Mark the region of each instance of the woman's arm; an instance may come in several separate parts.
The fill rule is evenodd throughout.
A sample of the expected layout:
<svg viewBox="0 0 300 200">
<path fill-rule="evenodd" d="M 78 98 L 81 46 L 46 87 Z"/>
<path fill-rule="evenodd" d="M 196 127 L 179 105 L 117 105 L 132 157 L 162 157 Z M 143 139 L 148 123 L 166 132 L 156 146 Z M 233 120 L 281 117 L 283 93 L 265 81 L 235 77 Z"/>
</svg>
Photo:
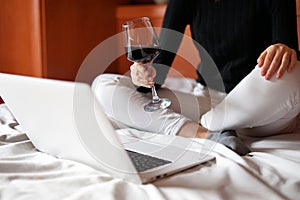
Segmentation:
<svg viewBox="0 0 300 200">
<path fill-rule="evenodd" d="M 296 0 L 269 0 L 266 6 L 268 8 L 272 18 L 272 37 L 273 45 L 269 46 L 266 50 L 262 52 L 257 61 L 260 68 L 261 66 L 261 75 L 264 76 L 268 81 L 276 72 L 276 78 L 281 78 L 285 71 L 292 72 L 292 71 L 296 65 L 297 60 L 297 56 L 296 51 L 298 51 L 297 27 L 296 14 Z"/>
<path fill-rule="evenodd" d="M 191 8 L 194 0 L 170 0 L 168 4 L 166 12 L 164 18 L 162 28 L 160 32 L 160 45 L 162 50 L 158 56 L 154 61 L 152 67 L 145 67 L 148 66 L 144 64 L 134 63 L 131 67 L 131 77 L 134 84 L 138 86 L 144 86 L 137 89 L 142 92 L 150 92 L 150 89 L 154 83 L 157 83 L 156 87 L 160 87 L 164 82 L 170 67 L 174 59 L 182 39 L 186 26 L 190 23 L 192 10 Z"/>
<path fill-rule="evenodd" d="M 162 28 L 160 35 L 160 42 L 162 49 L 161 53 L 154 62 L 154 67 L 157 71 L 155 81 L 156 83 L 163 84 L 167 75 L 170 66 L 171 66 L 181 42 L 186 26 L 191 23 L 194 1 L 195 0 L 170 0 L 164 17 Z"/>
</svg>

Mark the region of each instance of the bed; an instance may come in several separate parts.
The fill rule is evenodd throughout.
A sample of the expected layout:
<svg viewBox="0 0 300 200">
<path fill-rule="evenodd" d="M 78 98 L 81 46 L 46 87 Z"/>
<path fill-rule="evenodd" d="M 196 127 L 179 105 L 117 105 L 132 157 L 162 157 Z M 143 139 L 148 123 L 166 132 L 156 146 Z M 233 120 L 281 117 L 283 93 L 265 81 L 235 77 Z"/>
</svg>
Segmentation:
<svg viewBox="0 0 300 200">
<path fill-rule="evenodd" d="M 251 153 L 241 157 L 220 144 L 214 144 L 214 148 L 208 153 L 216 158 L 199 166 L 165 178 L 149 184 L 139 185 L 113 178 L 107 174 L 80 163 L 73 161 L 60 159 L 38 151 L 30 141 L 5 104 L 0 104 L 0 200 L 31 199 L 58 199 L 75 200 L 89 199 L 120 199 L 124 200 L 141 199 L 151 199 L 155 200 L 166 199 L 192 199 L 283 199 L 300 199 L 300 129 L 293 133 L 263 138 L 257 138 L 243 137 L 244 142 L 251 148 Z M 194 139 L 189 148 L 192 150 L 197 151 L 210 142 L 204 139 Z M 165 84 L 183 90 L 187 87 L 176 80 L 169 78 Z M 163 143 L 176 136 L 167 136 L 157 135 L 150 140 Z M 137 136 L 145 134 L 138 131 L 126 129 L 118 130 L 118 135 L 133 131 Z M 182 138 L 183 143 L 187 140 Z"/>
</svg>

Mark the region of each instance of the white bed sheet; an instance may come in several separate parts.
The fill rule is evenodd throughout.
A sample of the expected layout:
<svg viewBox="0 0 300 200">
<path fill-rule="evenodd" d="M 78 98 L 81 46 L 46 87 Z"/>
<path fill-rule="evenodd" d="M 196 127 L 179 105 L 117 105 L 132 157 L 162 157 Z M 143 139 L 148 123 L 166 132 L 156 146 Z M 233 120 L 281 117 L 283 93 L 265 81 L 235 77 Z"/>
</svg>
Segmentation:
<svg viewBox="0 0 300 200">
<path fill-rule="evenodd" d="M 189 170 L 146 185 L 137 185 L 118 179 L 113 179 L 108 175 L 84 165 L 72 161 L 59 159 L 38 151 L 34 147 L 3 103 L 0 107 L 0 200 L 31 199 L 64 199 L 68 200 L 97 199 L 120 199 L 124 200 L 141 199 L 151 199 L 155 200 L 166 199 L 255 199 L 299 199 L 300 193 L 300 131 L 290 134 L 261 138 L 244 138 L 246 143 L 251 147 L 251 154 L 243 157 L 239 156 L 222 145 L 217 144 L 209 154 L 214 155 L 216 159 Z M 192 150 L 198 151 L 209 140 L 197 139 L 191 146 Z M 158 135 L 150 139 L 159 142 L 167 142 L 175 136 L 162 136 Z M 137 135 L 142 134 L 134 130 L 123 130 L 132 131 Z"/>
</svg>

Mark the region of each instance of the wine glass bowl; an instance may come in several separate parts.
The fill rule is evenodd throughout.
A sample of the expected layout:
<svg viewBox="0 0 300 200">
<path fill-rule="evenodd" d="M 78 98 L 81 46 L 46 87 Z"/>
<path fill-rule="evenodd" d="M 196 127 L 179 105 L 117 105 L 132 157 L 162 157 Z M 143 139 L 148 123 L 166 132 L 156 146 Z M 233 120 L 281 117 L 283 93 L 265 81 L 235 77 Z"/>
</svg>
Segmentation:
<svg viewBox="0 0 300 200">
<path fill-rule="evenodd" d="M 127 58 L 130 61 L 140 63 L 144 66 L 146 65 L 151 66 L 154 59 L 159 55 L 160 51 L 160 47 L 158 38 L 154 28 L 153 27 L 149 18 L 145 17 L 137 18 L 130 20 L 126 22 L 122 25 L 124 38 L 124 45 Z M 154 85 L 152 88 L 152 101 L 144 107 L 144 110 L 150 112 L 170 106 L 171 102 L 169 99 L 163 98 L 159 98 L 156 91 Z"/>
</svg>

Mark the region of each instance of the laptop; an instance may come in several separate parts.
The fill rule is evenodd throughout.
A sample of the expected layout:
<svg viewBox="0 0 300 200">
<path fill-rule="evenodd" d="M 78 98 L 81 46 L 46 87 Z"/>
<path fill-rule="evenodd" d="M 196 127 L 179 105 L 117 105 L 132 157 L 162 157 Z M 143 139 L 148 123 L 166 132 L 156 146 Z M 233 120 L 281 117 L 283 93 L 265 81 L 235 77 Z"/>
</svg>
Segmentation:
<svg viewBox="0 0 300 200">
<path fill-rule="evenodd" d="M 33 144 L 38 150 L 59 158 L 76 161 L 87 165 L 104 172 L 108 173 L 113 177 L 119 178 L 139 184 L 152 182 L 156 180 L 187 169 L 213 159 L 210 155 L 188 150 L 177 145 L 167 144 L 160 144 L 141 139 L 133 139 L 129 136 L 117 134 L 110 121 L 105 114 L 93 94 L 90 85 L 83 83 L 46 79 L 0 73 L 0 95 L 6 104 L 26 133 Z M 192 140 L 185 140 L 190 142 L 184 146 L 188 146 Z"/>
</svg>

